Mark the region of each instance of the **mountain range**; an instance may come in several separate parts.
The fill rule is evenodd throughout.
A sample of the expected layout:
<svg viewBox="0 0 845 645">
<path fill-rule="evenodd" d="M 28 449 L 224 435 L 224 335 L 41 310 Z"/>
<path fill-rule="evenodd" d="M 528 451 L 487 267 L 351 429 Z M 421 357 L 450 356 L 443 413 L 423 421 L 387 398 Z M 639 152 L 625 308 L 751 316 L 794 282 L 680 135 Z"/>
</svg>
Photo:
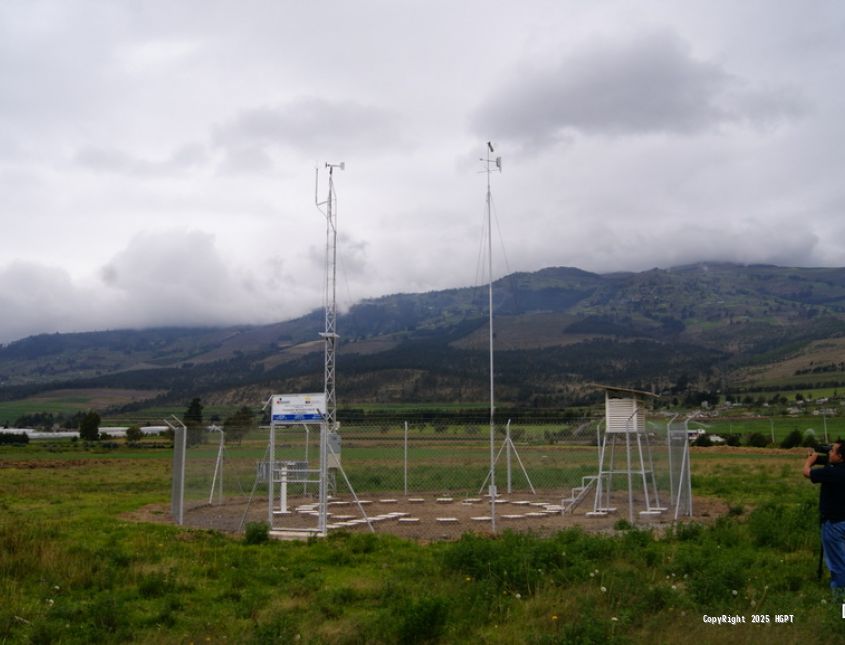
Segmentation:
<svg viewBox="0 0 845 645">
<path fill-rule="evenodd" d="M 769 388 L 804 388 L 845 384 L 845 268 L 798 268 L 720 263 L 703 263 L 666 269 L 601 275 L 566 266 L 508 275 L 494 283 L 496 399 L 519 406 L 560 407 L 583 399 L 591 381 L 676 394 L 695 391 L 743 392 Z M 0 400 L 12 400 L 51 390 L 86 388 L 127 388 L 145 390 L 159 402 L 181 401 L 194 396 L 221 403 L 257 402 L 273 391 L 303 392 L 323 390 L 322 310 L 296 319 L 262 326 L 120 330 L 32 336 L 0 347 Z M 339 403 L 440 402 L 481 403 L 489 393 L 487 285 L 423 293 L 391 295 L 362 301 L 338 317 L 337 391 Z"/>
</svg>

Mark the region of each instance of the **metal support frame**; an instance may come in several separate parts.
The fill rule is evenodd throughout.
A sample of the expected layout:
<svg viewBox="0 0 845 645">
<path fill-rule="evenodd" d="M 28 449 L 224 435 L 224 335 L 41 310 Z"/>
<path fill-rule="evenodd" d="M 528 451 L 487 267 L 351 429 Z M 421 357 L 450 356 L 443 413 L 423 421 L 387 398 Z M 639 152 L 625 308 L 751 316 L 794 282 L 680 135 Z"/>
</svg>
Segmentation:
<svg viewBox="0 0 845 645">
<path fill-rule="evenodd" d="M 210 490 L 208 503 L 213 505 L 215 488 L 216 486 L 218 490 L 218 503 L 223 503 L 223 468 L 225 441 L 225 434 L 223 428 L 213 425 L 209 428 L 213 432 L 219 432 L 219 439 L 218 450 L 212 482 Z"/>
<path fill-rule="evenodd" d="M 614 475 L 624 475 L 627 480 L 628 512 L 629 521 L 634 524 L 633 480 L 636 475 L 641 479 L 645 508 L 638 515 L 658 515 L 669 509 L 660 504 L 650 443 L 643 423 L 638 418 L 642 412 L 636 399 L 632 399 L 635 409 L 625 421 L 623 429 L 619 429 L 610 423 L 608 418 L 599 456 L 599 466 L 597 478 L 595 482 L 595 494 L 593 511 L 586 514 L 590 516 L 603 516 L 617 509 L 610 506 L 612 479 Z M 617 470 L 615 466 L 615 449 L 617 441 L 620 437 L 624 437 L 625 453 L 625 467 Z M 632 449 L 636 450 L 637 463 L 632 463 Z M 610 405 L 606 405 L 609 414 Z"/>
<path fill-rule="evenodd" d="M 686 506 L 686 515 L 692 516 L 693 508 L 693 503 L 691 491 L 691 481 L 688 418 L 684 422 L 683 429 L 673 430 L 672 425 L 678 415 L 675 415 L 667 424 L 667 448 L 669 460 L 670 505 L 673 509 L 673 519 L 678 520 L 681 514 L 681 509 Z M 673 443 L 682 445 L 681 462 L 679 466 L 674 463 L 675 455 Z M 675 476 L 677 471 L 677 480 Z"/>
<path fill-rule="evenodd" d="M 508 494 L 512 494 L 512 456 L 515 456 L 517 460 L 532 494 L 536 494 L 536 491 L 531 481 L 526 469 L 512 440 L 510 432 L 510 425 L 511 421 L 509 418 L 506 428 L 506 437 L 503 443 L 495 457 L 494 463 L 497 463 L 503 451 L 506 451 L 506 473 L 507 481 L 506 485 Z M 480 495 L 489 481 L 490 471 L 479 489 Z"/>
<path fill-rule="evenodd" d="M 306 440 L 304 461 L 279 460 L 276 456 L 277 434 L 280 425 L 271 421 L 266 459 L 263 465 L 263 475 L 266 479 L 268 494 L 268 524 L 271 530 L 308 533 L 323 536 L 327 534 L 327 516 L 326 467 L 327 462 L 325 422 L 321 422 L 320 443 L 320 462 L 318 468 L 309 468 L 308 449 L 309 432 L 306 424 L 305 432 Z M 304 495 L 309 484 L 318 484 L 318 519 L 316 528 L 295 528 L 280 526 L 276 519 L 290 514 L 287 498 L 290 484 L 302 485 Z"/>
</svg>

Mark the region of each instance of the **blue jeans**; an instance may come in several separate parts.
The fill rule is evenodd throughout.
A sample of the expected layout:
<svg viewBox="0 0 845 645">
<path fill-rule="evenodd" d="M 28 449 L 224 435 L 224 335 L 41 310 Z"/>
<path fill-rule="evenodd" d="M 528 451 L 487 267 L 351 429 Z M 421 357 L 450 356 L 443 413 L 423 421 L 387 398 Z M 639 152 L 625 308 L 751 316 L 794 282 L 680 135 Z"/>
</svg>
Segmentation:
<svg viewBox="0 0 845 645">
<path fill-rule="evenodd" d="M 822 539 L 825 562 L 831 574 L 831 588 L 835 590 L 845 590 L 845 521 L 837 522 L 825 521 L 822 525 Z"/>
</svg>

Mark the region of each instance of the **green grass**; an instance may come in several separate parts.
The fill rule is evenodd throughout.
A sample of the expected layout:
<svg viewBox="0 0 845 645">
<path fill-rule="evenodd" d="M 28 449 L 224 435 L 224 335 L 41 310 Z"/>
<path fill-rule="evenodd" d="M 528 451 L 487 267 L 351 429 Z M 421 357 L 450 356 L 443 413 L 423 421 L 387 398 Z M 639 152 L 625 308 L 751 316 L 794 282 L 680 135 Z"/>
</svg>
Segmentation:
<svg viewBox="0 0 845 645">
<path fill-rule="evenodd" d="M 806 416 L 800 417 L 787 417 L 775 416 L 769 418 L 727 419 L 714 418 L 701 422 L 691 422 L 689 426 L 692 429 L 702 428 L 709 432 L 721 435 L 735 433 L 746 436 L 752 433 L 759 433 L 770 439 L 774 434 L 774 443 L 778 444 L 791 432 L 796 429 L 804 433 L 811 428 L 820 442 L 824 440 L 825 427 L 827 428 L 828 438 L 832 441 L 839 437 L 845 438 L 845 418 L 839 417 Z"/>
<path fill-rule="evenodd" d="M 150 406 L 137 411 L 115 414 L 108 414 L 102 423 L 112 425 L 123 425 L 148 421 L 154 425 L 162 425 L 164 419 L 174 415 L 181 418 L 187 409 L 187 402 L 182 405 Z M 203 405 L 203 417 L 208 423 L 214 416 L 224 419 L 235 412 L 241 406 L 231 405 Z"/>
<path fill-rule="evenodd" d="M 12 425 L 14 421 L 22 416 L 42 412 L 55 414 L 71 414 L 89 409 L 84 401 L 68 400 L 40 401 L 21 400 L 0 402 L 0 423 L 5 424 Z"/>
<path fill-rule="evenodd" d="M 468 535 L 456 543 L 417 544 L 384 535 L 342 534 L 306 543 L 248 543 L 216 533 L 125 520 L 123 514 L 146 504 L 166 502 L 169 485 L 169 451 L 118 449 L 105 455 L 71 448 L 57 454 L 40 445 L 0 450 L 0 612 L 0 642 L 313 643 L 672 643 L 689 641 L 707 643 L 829 643 L 845 636 L 845 622 L 814 574 L 818 543 L 814 487 L 800 477 L 800 456 L 762 451 L 728 455 L 712 450 L 696 450 L 693 456 L 694 493 L 720 496 L 731 504 L 731 513 L 709 525 L 683 525 L 663 536 L 640 530 L 623 530 L 614 535 L 591 535 L 576 529 L 547 538 L 507 533 L 494 540 Z M 702 621 L 702 615 L 746 615 L 745 625 L 713 626 Z M 793 614 L 794 624 L 752 625 L 750 615 Z"/>
<path fill-rule="evenodd" d="M 421 402 L 417 403 L 367 403 L 351 404 L 346 406 L 348 409 L 370 411 L 393 411 L 402 412 L 410 410 L 417 411 L 422 410 L 429 411 L 452 410 L 489 410 L 489 403 L 480 402 L 476 403 L 434 403 Z M 342 417 L 344 408 L 342 405 L 338 411 Z"/>
</svg>

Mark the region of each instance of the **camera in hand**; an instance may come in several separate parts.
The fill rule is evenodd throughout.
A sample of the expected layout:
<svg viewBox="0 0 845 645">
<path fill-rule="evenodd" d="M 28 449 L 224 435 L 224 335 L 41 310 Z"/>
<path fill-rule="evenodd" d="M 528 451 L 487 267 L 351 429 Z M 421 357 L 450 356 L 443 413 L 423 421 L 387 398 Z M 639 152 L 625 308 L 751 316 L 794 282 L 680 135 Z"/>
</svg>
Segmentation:
<svg viewBox="0 0 845 645">
<path fill-rule="evenodd" d="M 814 463 L 817 465 L 827 465 L 828 461 L 828 454 L 832 447 L 832 444 L 819 444 L 814 447 L 814 451 L 819 454 Z"/>
</svg>

